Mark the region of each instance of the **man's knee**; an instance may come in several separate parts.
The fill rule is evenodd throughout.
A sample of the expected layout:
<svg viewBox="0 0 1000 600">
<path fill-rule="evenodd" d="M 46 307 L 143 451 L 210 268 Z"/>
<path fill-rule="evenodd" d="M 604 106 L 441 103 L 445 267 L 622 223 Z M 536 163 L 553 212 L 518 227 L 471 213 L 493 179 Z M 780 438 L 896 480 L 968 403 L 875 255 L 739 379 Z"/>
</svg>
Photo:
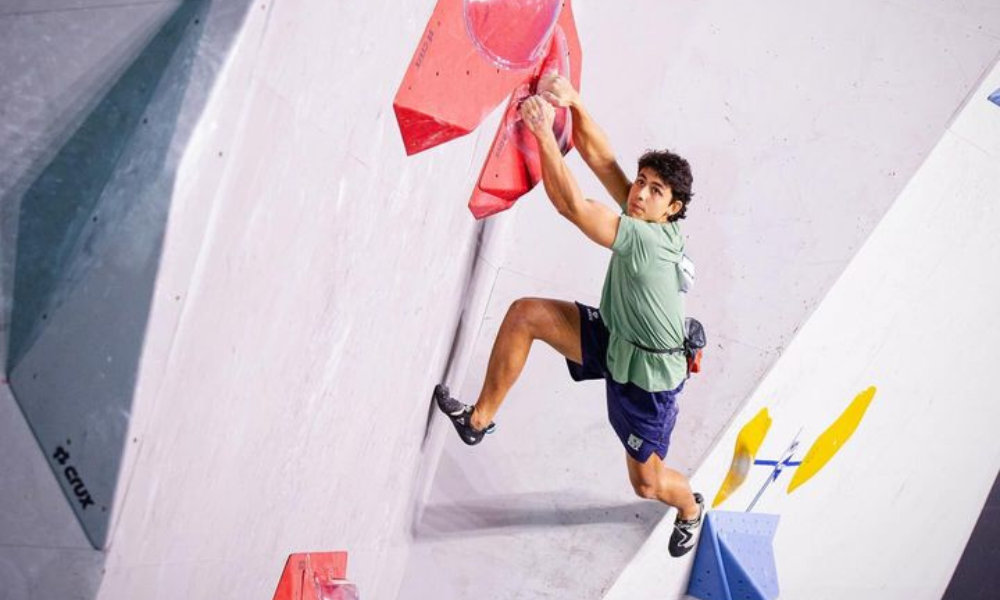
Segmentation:
<svg viewBox="0 0 1000 600">
<path fill-rule="evenodd" d="M 676 500 L 684 494 L 685 489 L 673 482 L 668 478 L 656 478 L 655 476 L 643 477 L 640 476 L 631 482 L 635 493 L 638 497 L 646 499 L 655 499 L 667 502 L 667 504 L 676 505 Z"/>
<path fill-rule="evenodd" d="M 645 499 L 658 499 L 658 490 L 655 482 L 651 482 L 642 480 L 641 481 L 633 482 L 633 490 L 638 497 Z"/>
<path fill-rule="evenodd" d="M 507 312 L 506 319 L 512 326 L 532 330 L 538 319 L 538 313 L 541 309 L 540 303 L 541 301 L 535 298 L 521 298 L 514 301 L 510 306 Z"/>
<path fill-rule="evenodd" d="M 582 352 L 580 324 L 576 305 L 566 301 L 542 298 L 525 297 L 514 301 L 509 307 L 500 329 L 508 333 L 517 332 L 528 336 L 533 340 L 542 340 L 568 359 L 578 364 L 582 363 Z"/>
</svg>

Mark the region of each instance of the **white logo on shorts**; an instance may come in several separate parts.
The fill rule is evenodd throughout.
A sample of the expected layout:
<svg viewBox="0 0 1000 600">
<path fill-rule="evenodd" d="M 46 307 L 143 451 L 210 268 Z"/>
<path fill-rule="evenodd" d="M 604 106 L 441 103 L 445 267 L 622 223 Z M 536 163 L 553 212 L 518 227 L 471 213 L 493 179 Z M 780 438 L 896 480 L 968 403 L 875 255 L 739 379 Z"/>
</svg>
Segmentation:
<svg viewBox="0 0 1000 600">
<path fill-rule="evenodd" d="M 643 439 L 638 437 L 631 433 L 627 442 L 630 447 L 634 450 L 638 451 L 643 443 Z"/>
<path fill-rule="evenodd" d="M 593 321 L 599 318 L 599 314 L 598 311 L 590 308 L 587 309 L 588 313 L 588 320 Z"/>
</svg>

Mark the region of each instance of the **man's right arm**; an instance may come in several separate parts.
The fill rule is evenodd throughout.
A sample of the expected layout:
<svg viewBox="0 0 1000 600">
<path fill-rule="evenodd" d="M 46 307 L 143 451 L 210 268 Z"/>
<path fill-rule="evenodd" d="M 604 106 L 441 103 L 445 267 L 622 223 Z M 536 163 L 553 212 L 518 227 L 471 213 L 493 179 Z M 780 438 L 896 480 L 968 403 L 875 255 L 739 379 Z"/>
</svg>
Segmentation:
<svg viewBox="0 0 1000 600">
<path fill-rule="evenodd" d="M 624 207 L 627 200 L 631 182 L 617 161 L 609 140 L 603 131 L 592 118 L 582 102 L 580 95 L 568 80 L 560 76 L 547 76 L 538 87 L 543 91 L 542 95 L 551 103 L 558 106 L 569 107 L 572 112 L 573 122 L 573 141 L 585 162 L 619 206 Z"/>
</svg>

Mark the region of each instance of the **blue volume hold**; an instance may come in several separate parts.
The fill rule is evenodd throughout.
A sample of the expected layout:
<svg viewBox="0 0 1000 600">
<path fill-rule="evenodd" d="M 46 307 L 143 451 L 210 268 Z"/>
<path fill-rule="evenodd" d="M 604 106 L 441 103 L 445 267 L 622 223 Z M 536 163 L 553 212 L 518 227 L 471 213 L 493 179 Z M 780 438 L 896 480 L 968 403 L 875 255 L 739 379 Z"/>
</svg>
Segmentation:
<svg viewBox="0 0 1000 600">
<path fill-rule="evenodd" d="M 706 520 L 695 558 L 687 594 L 702 600 L 773 600 L 778 597 L 779 589 L 773 550 L 773 539 L 780 517 L 771 514 L 712 511 L 706 515 Z"/>
<path fill-rule="evenodd" d="M 687 595 L 703 600 L 733 600 L 728 590 L 719 544 L 716 517 L 721 511 L 709 511 L 706 515 L 694 560 L 688 586 Z"/>
</svg>

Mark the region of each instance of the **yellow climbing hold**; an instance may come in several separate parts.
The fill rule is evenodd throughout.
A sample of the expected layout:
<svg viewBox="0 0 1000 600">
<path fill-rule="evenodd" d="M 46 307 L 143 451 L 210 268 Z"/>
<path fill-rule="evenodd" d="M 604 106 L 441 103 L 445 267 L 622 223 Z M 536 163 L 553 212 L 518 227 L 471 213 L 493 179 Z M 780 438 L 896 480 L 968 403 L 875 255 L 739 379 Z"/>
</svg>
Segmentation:
<svg viewBox="0 0 1000 600">
<path fill-rule="evenodd" d="M 872 386 L 859 394 L 837 420 L 826 429 L 816 440 L 810 448 L 801 464 L 796 470 L 787 490 L 789 494 L 803 484 L 822 469 L 826 464 L 851 437 L 865 414 L 876 392 L 876 388 Z"/>
<path fill-rule="evenodd" d="M 756 416 L 741 429 L 736 441 L 732 463 L 725 479 L 712 504 L 713 508 L 721 503 L 744 482 L 754 462 L 756 454 L 770 427 L 772 421 L 766 407 L 758 412 Z"/>
</svg>

